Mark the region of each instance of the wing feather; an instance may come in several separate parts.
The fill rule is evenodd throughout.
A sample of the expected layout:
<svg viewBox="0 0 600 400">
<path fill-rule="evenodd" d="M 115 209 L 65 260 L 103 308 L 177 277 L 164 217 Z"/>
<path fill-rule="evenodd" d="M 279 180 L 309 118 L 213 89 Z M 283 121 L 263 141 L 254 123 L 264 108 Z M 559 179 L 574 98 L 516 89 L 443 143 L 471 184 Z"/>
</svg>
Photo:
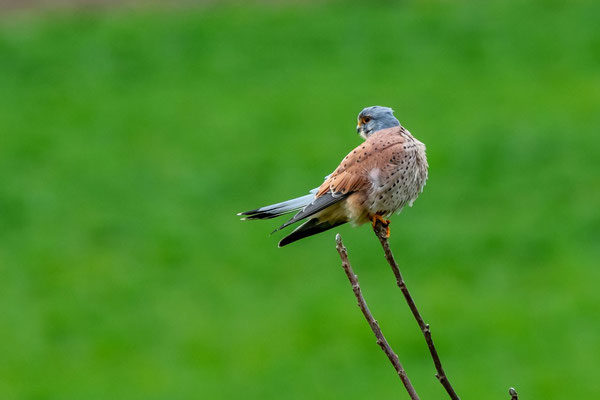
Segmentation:
<svg viewBox="0 0 600 400">
<path fill-rule="evenodd" d="M 274 231 L 280 230 L 294 223 L 313 215 L 338 202 L 346 198 L 350 194 L 340 194 L 328 193 L 324 195 L 316 198 L 315 200 L 309 204 L 290 219 Z"/>
<path fill-rule="evenodd" d="M 344 158 L 338 167 L 325 181 L 319 188 L 315 197 L 321 196 L 327 193 L 338 193 L 347 194 L 368 188 L 372 183 L 369 174 L 372 169 L 377 168 L 381 170 L 390 163 L 392 163 L 397 154 L 403 151 L 403 144 L 406 140 L 401 134 L 404 128 L 400 127 L 395 127 L 376 132 L 371 136 L 362 144 L 357 147 Z"/>
</svg>

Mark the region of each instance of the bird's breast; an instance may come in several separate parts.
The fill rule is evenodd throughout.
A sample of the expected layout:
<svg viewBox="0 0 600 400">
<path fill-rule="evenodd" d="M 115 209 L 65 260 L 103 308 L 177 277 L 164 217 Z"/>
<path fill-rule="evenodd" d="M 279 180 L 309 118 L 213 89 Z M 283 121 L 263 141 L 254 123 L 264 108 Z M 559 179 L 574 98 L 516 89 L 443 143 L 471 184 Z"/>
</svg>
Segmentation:
<svg viewBox="0 0 600 400">
<path fill-rule="evenodd" d="M 365 207 L 370 214 L 376 214 L 389 215 L 400 210 L 406 205 L 412 206 L 412 204 L 422 190 L 427 179 L 428 169 L 424 145 L 415 139 L 404 144 L 403 149 L 383 167 L 374 168 L 368 172 L 371 185 L 365 200 Z"/>
</svg>

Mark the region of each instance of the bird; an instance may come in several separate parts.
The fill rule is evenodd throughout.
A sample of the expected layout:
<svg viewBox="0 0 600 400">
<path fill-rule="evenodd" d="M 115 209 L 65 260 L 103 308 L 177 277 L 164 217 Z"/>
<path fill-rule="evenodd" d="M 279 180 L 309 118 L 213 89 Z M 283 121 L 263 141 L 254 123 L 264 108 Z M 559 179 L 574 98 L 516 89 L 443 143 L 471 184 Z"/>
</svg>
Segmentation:
<svg viewBox="0 0 600 400">
<path fill-rule="evenodd" d="M 323 232 L 346 223 L 357 226 L 371 222 L 374 228 L 379 219 L 387 229 L 388 238 L 390 234 L 388 218 L 395 212 L 399 213 L 407 205 L 411 207 L 416 199 L 423 190 L 428 178 L 428 165 L 425 145 L 414 137 L 396 118 L 391 108 L 382 106 L 365 107 L 358 115 L 356 131 L 364 141 L 350 152 L 320 186 L 309 191 L 309 194 L 278 203 L 239 213 L 243 220 L 268 219 L 295 212 L 296 214 L 272 233 L 276 232 L 302 220 L 307 220 L 281 240 L 278 245 L 282 247 L 301 239 Z"/>
</svg>

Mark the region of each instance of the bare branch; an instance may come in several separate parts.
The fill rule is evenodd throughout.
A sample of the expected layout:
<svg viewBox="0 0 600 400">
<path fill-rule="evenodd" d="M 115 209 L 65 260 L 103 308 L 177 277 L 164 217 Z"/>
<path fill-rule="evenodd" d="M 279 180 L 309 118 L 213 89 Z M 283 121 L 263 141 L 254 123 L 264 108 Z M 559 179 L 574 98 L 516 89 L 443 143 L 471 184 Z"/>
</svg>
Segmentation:
<svg viewBox="0 0 600 400">
<path fill-rule="evenodd" d="M 511 395 L 511 400 L 518 400 L 518 395 L 515 389 L 511 387 L 509 390 L 509 394 Z"/>
<path fill-rule="evenodd" d="M 358 301 L 358 305 L 370 326 L 377 339 L 377 343 L 381 348 L 389 359 L 398 374 L 408 393 L 411 399 L 418 400 L 418 396 L 397 356 L 392 349 L 385 338 L 377 322 L 372 315 L 362 294 L 357 277 L 351 267 L 348 258 L 347 250 L 342 241 L 341 237 L 338 233 L 336 236 L 336 248 L 342 260 L 342 266 L 352 286 L 354 294 Z"/>
<path fill-rule="evenodd" d="M 395 276 L 397 285 L 401 290 L 409 307 L 419 326 L 424 336 L 433 360 L 437 372 L 435 376 L 440 382 L 452 400 L 459 400 L 459 398 L 449 381 L 444 371 L 436 349 L 433 342 L 429 325 L 424 322 L 404 281 L 390 248 L 387 236 L 388 234 L 387 225 L 378 219 L 373 229 L 383 248 L 387 260 L 390 265 Z"/>
</svg>

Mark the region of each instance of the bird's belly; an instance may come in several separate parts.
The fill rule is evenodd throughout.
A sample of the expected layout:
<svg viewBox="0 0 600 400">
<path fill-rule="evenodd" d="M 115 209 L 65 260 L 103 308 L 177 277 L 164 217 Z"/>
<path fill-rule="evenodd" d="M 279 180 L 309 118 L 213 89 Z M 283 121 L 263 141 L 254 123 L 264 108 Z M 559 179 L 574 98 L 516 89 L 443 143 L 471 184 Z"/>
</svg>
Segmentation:
<svg viewBox="0 0 600 400">
<path fill-rule="evenodd" d="M 405 205 L 411 206 L 422 190 L 427 177 L 427 169 L 421 168 L 417 163 L 405 165 L 400 165 L 391 172 L 386 179 L 373 186 L 368 194 L 365 206 L 368 210 L 370 214 L 379 214 L 388 216 L 397 211 L 400 212 Z"/>
</svg>

